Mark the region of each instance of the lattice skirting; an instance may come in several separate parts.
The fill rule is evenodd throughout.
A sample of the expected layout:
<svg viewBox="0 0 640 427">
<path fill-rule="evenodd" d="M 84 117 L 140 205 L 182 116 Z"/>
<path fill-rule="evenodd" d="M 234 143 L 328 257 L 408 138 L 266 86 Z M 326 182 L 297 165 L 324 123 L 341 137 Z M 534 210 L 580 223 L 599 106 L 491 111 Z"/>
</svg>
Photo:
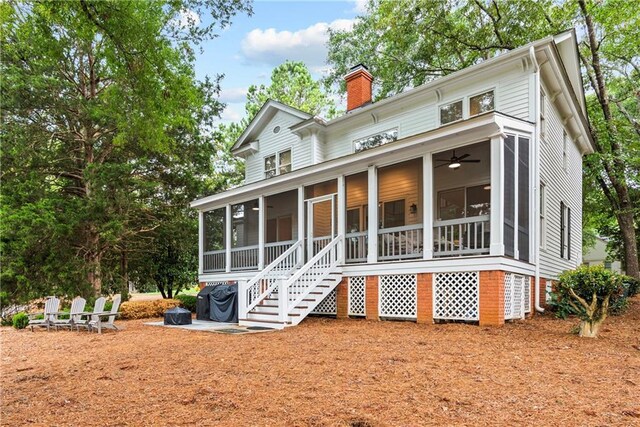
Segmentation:
<svg viewBox="0 0 640 427">
<path fill-rule="evenodd" d="M 365 302 L 366 292 L 366 276 L 354 276 L 348 278 L 348 316 L 366 316 L 366 306 Z"/>
<path fill-rule="evenodd" d="M 526 301 L 530 301 L 527 290 L 530 290 L 530 281 L 528 277 L 511 273 L 505 273 L 504 280 L 504 316 L 505 320 L 516 319 L 520 319 L 524 318 Z"/>
<path fill-rule="evenodd" d="M 531 278 L 527 276 L 525 276 L 524 291 L 524 309 L 525 313 L 530 313 L 531 311 Z"/>
<path fill-rule="evenodd" d="M 434 319 L 448 320 L 479 321 L 479 272 L 453 272 L 451 273 L 435 273 L 433 280 L 433 315 Z"/>
<path fill-rule="evenodd" d="M 209 282 L 205 282 L 205 286 L 211 286 L 222 285 L 226 285 L 227 283 L 227 281 L 207 281 Z"/>
<path fill-rule="evenodd" d="M 417 280 L 416 275 L 388 275 L 386 276 L 379 276 L 379 317 L 395 318 L 414 319 L 417 317 Z"/>
<path fill-rule="evenodd" d="M 323 301 L 321 301 L 311 313 L 314 314 L 337 315 L 337 287 L 325 297 Z"/>
</svg>

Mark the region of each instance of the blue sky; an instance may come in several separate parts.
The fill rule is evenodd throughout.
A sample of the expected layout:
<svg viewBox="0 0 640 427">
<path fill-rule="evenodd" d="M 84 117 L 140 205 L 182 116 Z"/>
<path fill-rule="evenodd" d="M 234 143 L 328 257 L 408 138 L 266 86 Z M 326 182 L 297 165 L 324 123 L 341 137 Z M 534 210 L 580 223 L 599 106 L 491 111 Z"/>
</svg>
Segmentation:
<svg viewBox="0 0 640 427">
<path fill-rule="evenodd" d="M 255 1 L 253 5 L 254 14 L 250 17 L 243 15 L 236 16 L 231 26 L 221 32 L 218 38 L 208 41 L 202 45 L 203 53 L 196 58 L 196 74 L 199 79 L 203 79 L 205 75 L 223 74 L 221 100 L 228 104 L 222 116 L 222 122 L 237 121 L 243 116 L 246 90 L 252 84 L 268 84 L 272 69 L 287 59 L 304 61 L 317 79 L 327 70 L 326 55 L 327 27 L 348 29 L 357 15 L 362 13 L 365 0 L 340 1 L 325 1 Z"/>
</svg>

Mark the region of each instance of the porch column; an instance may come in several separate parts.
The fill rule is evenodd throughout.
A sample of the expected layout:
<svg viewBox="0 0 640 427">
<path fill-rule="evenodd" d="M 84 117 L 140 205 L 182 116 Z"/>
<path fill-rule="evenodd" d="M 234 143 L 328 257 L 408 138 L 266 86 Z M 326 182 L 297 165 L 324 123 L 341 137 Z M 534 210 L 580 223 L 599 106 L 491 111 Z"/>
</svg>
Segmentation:
<svg viewBox="0 0 640 427">
<path fill-rule="evenodd" d="M 491 138 L 491 193 L 490 198 L 491 202 L 490 225 L 490 255 L 497 256 L 504 255 L 504 241 L 503 237 L 504 231 L 504 173 L 503 168 L 504 148 L 502 135 L 496 135 Z"/>
<path fill-rule="evenodd" d="M 305 214 L 304 210 L 305 206 L 304 201 L 304 186 L 298 186 L 298 210 L 297 219 L 298 241 L 303 243 L 301 243 L 298 248 L 298 263 L 303 266 L 304 263 L 304 251 L 305 229 Z"/>
<path fill-rule="evenodd" d="M 368 195 L 367 195 L 369 206 L 369 221 L 367 234 L 368 246 L 367 263 L 371 264 L 372 263 L 378 262 L 378 172 L 375 166 L 369 166 L 368 173 L 367 189 Z"/>
<path fill-rule="evenodd" d="M 203 274 L 203 263 L 204 241 L 204 212 L 199 210 L 198 217 L 198 224 L 199 222 L 198 231 L 198 273 L 199 275 Z"/>
<path fill-rule="evenodd" d="M 337 202 L 338 206 L 337 211 L 338 218 L 337 223 L 338 229 L 337 231 L 339 236 L 341 236 L 341 241 L 338 247 L 338 259 L 340 264 L 345 264 L 345 256 L 346 250 L 345 245 L 346 223 L 346 195 L 345 178 L 343 174 L 337 177 Z"/>
<path fill-rule="evenodd" d="M 434 180 L 433 179 L 433 162 L 431 153 L 423 156 L 423 258 L 426 260 L 433 258 L 433 191 Z"/>
<path fill-rule="evenodd" d="M 368 169 L 368 245 L 368 250 L 367 263 L 377 263 L 378 247 L 378 186 L 377 171 L 375 166 L 369 166 Z"/>
<path fill-rule="evenodd" d="M 264 270 L 265 234 L 265 209 L 264 196 L 260 196 L 258 200 L 258 247 L 258 270 Z"/>
<path fill-rule="evenodd" d="M 231 221 L 232 216 L 231 211 L 231 205 L 227 204 L 225 208 L 226 209 L 225 216 L 225 248 L 226 252 L 225 257 L 225 261 L 226 265 L 225 269 L 226 273 L 231 271 L 231 232 L 232 228 Z"/>
</svg>

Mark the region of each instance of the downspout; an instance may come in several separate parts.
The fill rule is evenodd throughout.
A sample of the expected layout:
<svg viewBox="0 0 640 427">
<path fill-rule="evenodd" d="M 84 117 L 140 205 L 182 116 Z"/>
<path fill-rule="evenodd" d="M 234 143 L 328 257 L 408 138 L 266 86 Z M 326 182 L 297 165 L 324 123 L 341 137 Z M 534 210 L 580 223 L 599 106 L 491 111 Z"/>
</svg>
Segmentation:
<svg viewBox="0 0 640 427">
<path fill-rule="evenodd" d="M 534 281 L 535 285 L 534 298 L 534 307 L 537 312 L 542 313 L 546 310 L 540 306 L 540 229 L 540 188 L 540 105 L 541 81 L 540 68 L 535 56 L 535 51 L 532 45 L 529 50 L 529 56 L 534 68 L 535 80 L 534 78 L 535 97 L 536 101 L 534 110 L 535 118 L 535 158 L 534 179 L 535 183 L 534 192 L 534 200 L 536 216 L 534 222 L 534 252 L 535 266 Z"/>
</svg>

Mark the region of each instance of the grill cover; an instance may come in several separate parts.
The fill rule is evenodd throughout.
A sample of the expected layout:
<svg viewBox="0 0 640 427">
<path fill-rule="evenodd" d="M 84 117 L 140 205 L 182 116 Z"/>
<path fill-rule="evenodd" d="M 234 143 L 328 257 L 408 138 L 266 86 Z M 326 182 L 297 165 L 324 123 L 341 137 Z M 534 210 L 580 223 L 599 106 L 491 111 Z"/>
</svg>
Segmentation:
<svg viewBox="0 0 640 427">
<path fill-rule="evenodd" d="M 214 285 L 212 286 L 206 286 L 202 289 L 200 291 L 197 296 L 196 313 L 196 320 L 210 320 L 210 305 L 209 294 L 219 285 Z"/>
<path fill-rule="evenodd" d="M 220 285 L 215 287 L 209 295 L 210 303 L 210 320 L 219 322 L 234 323 L 238 323 L 237 304 L 238 285 Z"/>
<path fill-rule="evenodd" d="M 164 325 L 187 325 L 192 324 L 191 312 L 190 311 L 180 307 L 176 307 L 166 311 L 164 315 Z"/>
</svg>

